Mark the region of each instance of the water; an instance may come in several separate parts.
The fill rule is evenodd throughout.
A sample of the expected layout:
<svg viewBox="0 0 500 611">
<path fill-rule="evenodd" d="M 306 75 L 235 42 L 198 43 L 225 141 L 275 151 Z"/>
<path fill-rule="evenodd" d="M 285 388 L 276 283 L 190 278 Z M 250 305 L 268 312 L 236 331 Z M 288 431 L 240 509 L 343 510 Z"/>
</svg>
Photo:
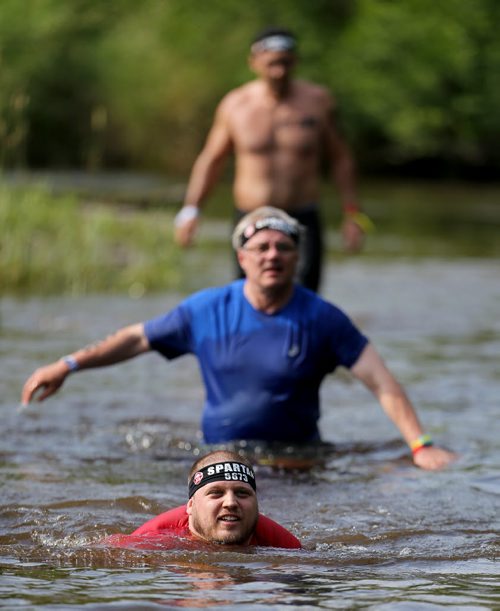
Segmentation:
<svg viewBox="0 0 500 611">
<path fill-rule="evenodd" d="M 169 294 L 132 299 L 123 297 L 1 299 L 1 410 L 3 429 L 0 457 L 0 607 L 10 609 L 97 609 L 234 608 L 369 609 L 389 611 L 500 609 L 498 538 L 500 495 L 499 421 L 500 383 L 500 260 L 493 258 L 437 258 L 352 258 L 329 265 L 323 293 L 349 312 L 373 341 L 409 392 L 428 431 L 442 444 L 460 452 L 460 460 L 446 472 L 426 473 L 413 467 L 399 435 L 369 394 L 342 372 L 328 378 L 323 387 L 322 438 L 336 444 L 336 452 L 324 452 L 323 462 L 307 472 L 281 472 L 262 465 L 257 470 L 261 511 L 291 529 L 303 542 L 304 550 L 251 549 L 240 552 L 206 550 L 110 550 L 96 544 L 104 534 L 129 532 L 154 515 L 186 501 L 186 471 L 201 447 L 197 431 L 203 394 L 195 361 L 188 357 L 169 364 L 153 353 L 120 366 L 71 376 L 57 397 L 24 410 L 18 408 L 22 383 L 35 367 L 103 336 L 118 327 L 160 313 L 178 302 L 181 295 Z M 211 278 L 223 281 L 231 275 L 224 255 L 213 255 Z M 191 254 L 193 266 L 207 255 Z M 251 450 L 266 457 L 264 447 Z"/>
</svg>

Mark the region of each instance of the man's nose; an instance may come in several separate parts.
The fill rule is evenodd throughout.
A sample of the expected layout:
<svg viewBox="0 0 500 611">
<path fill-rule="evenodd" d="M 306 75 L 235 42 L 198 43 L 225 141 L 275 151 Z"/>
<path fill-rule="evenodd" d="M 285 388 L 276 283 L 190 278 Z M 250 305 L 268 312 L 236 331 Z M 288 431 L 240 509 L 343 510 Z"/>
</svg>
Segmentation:
<svg viewBox="0 0 500 611">
<path fill-rule="evenodd" d="M 224 505 L 227 506 L 234 506 L 238 504 L 238 500 L 236 494 L 232 491 L 227 491 L 224 496 Z"/>
<path fill-rule="evenodd" d="M 268 258 L 273 258 L 280 255 L 280 251 L 277 245 L 270 244 L 268 248 L 265 252 L 265 256 Z"/>
</svg>

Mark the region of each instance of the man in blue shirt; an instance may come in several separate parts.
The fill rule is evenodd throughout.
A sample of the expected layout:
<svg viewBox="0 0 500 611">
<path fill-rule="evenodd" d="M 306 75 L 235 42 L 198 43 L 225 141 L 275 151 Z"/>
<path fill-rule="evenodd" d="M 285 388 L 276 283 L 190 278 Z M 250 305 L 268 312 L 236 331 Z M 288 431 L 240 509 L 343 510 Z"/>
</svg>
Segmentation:
<svg viewBox="0 0 500 611">
<path fill-rule="evenodd" d="M 296 284 L 294 278 L 299 260 L 302 229 L 298 222 L 280 209 L 264 206 L 243 217 L 233 233 L 233 246 L 246 277 L 223 287 L 207 289 L 192 296 L 168 313 L 146 322 L 129 326 L 100 342 L 35 371 L 25 384 L 21 399 L 26 405 L 38 389 L 42 389 L 40 401 L 58 390 L 70 372 L 113 364 L 155 349 L 168 359 L 191 353 L 197 357 L 206 389 L 202 426 L 206 443 L 217 443 L 244 439 L 304 443 L 319 441 L 319 389 L 324 377 L 338 366 L 345 366 L 373 392 L 412 450 L 415 464 L 426 469 L 442 468 L 454 459 L 452 452 L 433 446 L 430 436 L 425 435 L 414 409 L 404 391 L 387 368 L 375 349 L 343 312 L 311 291 Z"/>
</svg>

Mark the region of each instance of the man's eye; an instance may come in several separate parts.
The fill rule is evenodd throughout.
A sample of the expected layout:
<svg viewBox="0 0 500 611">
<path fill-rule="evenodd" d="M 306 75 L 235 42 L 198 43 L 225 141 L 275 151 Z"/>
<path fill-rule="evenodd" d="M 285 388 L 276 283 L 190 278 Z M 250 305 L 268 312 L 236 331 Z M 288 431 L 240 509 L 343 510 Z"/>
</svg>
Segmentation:
<svg viewBox="0 0 500 611">
<path fill-rule="evenodd" d="M 281 253 L 289 253 L 295 250 L 295 246 L 291 244 L 283 243 L 279 243 L 277 244 L 276 245 L 276 249 Z"/>
</svg>

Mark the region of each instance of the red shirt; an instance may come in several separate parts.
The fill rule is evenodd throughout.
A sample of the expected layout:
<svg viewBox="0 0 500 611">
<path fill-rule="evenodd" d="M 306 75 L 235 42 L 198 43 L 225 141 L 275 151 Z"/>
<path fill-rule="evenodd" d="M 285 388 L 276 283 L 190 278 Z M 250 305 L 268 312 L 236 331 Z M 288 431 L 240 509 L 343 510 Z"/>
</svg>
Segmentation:
<svg viewBox="0 0 500 611">
<path fill-rule="evenodd" d="M 191 534 L 188 524 L 188 516 L 186 512 L 186 504 L 163 513 L 148 521 L 129 535 L 112 535 L 105 540 L 105 544 L 117 547 L 130 547 L 144 549 L 174 549 L 179 547 L 179 538 L 183 539 L 189 542 L 203 543 Z M 259 514 L 256 529 L 248 545 L 257 546 L 266 546 L 293 549 L 298 549 L 302 547 L 300 541 L 291 533 L 283 527 L 268 517 Z M 181 547 L 190 547 L 189 543 Z"/>
</svg>

